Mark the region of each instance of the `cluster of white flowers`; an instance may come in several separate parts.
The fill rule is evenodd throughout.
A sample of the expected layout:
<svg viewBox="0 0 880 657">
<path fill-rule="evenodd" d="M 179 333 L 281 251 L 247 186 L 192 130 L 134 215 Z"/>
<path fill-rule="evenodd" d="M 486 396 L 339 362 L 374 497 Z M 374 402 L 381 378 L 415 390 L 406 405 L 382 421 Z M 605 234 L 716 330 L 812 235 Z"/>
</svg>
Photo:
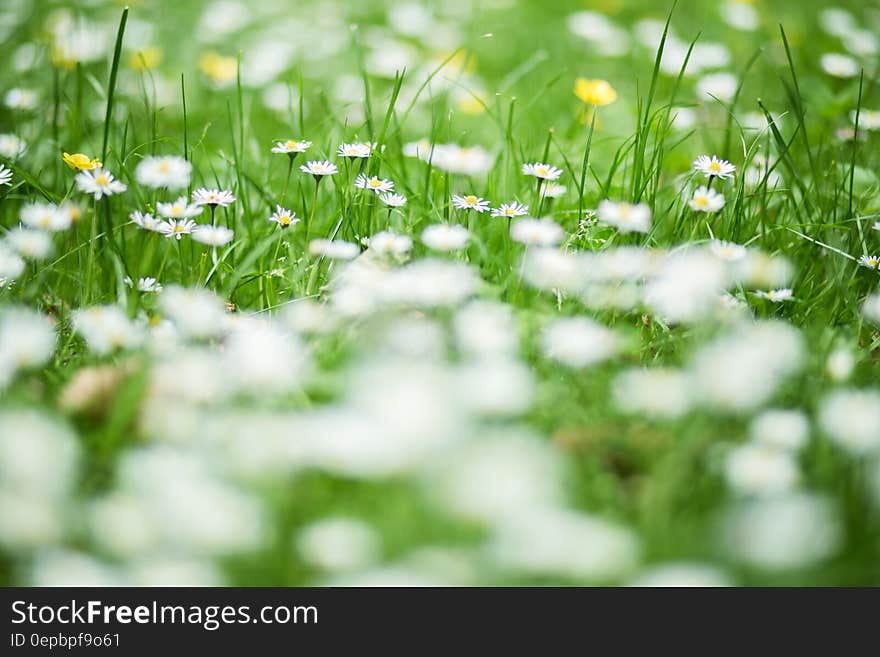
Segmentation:
<svg viewBox="0 0 880 657">
<path fill-rule="evenodd" d="M 156 202 L 156 212 L 165 219 L 156 218 L 152 214 L 136 211 L 130 214 L 131 221 L 144 230 L 160 233 L 167 238 L 173 238 L 179 241 L 185 236 L 191 236 L 193 240 L 214 248 L 226 245 L 234 239 L 234 232 L 227 227 L 213 225 L 215 208 L 228 208 L 236 199 L 230 190 L 199 188 L 193 192 L 191 202 L 187 196 L 182 196 L 171 202 Z M 210 208 L 212 224 L 199 224 L 193 218 L 201 215 L 206 207 Z M 159 185 L 165 188 L 169 185 Z"/>
<path fill-rule="evenodd" d="M 595 253 L 561 251 L 545 248 L 529 250 L 524 256 L 523 271 L 525 280 L 534 287 L 553 292 L 563 292 L 579 297 L 590 307 L 624 309 L 647 308 L 664 321 L 671 323 L 688 323 L 712 317 L 727 317 L 731 311 L 724 291 L 736 287 L 761 287 L 782 285 L 788 282 L 792 274 L 790 265 L 784 258 L 769 256 L 760 251 L 731 243 L 713 241 L 707 246 L 691 246 L 667 252 L 630 247 L 609 248 Z"/>
<path fill-rule="evenodd" d="M 41 190 L 28 175 L 47 146 L 30 124 L 46 118 L 47 94 L 22 82 L 1 95 L 21 134 L 0 134 L 0 197 L 14 209 L 0 239 L 0 294 L 32 299 L 42 310 L 6 303 L 0 307 L 0 390 L 29 398 L 45 392 L 40 368 L 65 368 L 56 401 L 69 423 L 44 410 L 0 406 L 0 547 L 29 584 L 223 585 L 227 559 L 285 548 L 321 584 L 481 584 L 493 578 L 645 586 L 724 586 L 737 571 L 799 571 L 836 556 L 846 538 L 836 499 L 812 489 L 814 448 L 863 468 L 865 491 L 880 500 L 880 392 L 866 377 L 871 331 L 880 326 L 880 293 L 859 286 L 859 330 L 817 342 L 788 317 L 808 307 L 810 279 L 775 249 L 795 226 L 786 220 L 753 235 L 739 212 L 770 218 L 801 196 L 787 193 L 779 165 L 794 156 L 769 145 L 795 127 L 783 110 L 754 112 L 732 50 L 720 42 L 687 40 L 656 18 L 636 21 L 631 30 L 599 11 L 577 11 L 563 18 L 582 49 L 605 57 L 654 57 L 665 33 L 659 73 L 683 83 L 683 98 L 665 116 L 677 132 L 728 122 L 744 148 L 686 157 L 670 185 L 659 165 L 638 188 L 624 147 L 605 184 L 583 179 L 576 213 L 559 202 L 572 183 L 573 140 L 550 135 L 541 159 L 559 157 L 566 170 L 544 161 L 520 161 L 518 115 L 510 104 L 510 137 L 488 147 L 421 141 L 404 144 L 402 162 L 393 144 L 414 125 L 465 143 L 484 134 L 464 124 L 438 130 L 426 99 L 440 97 L 458 117 L 490 112 L 493 85 L 478 78 L 463 54 L 462 4 L 404 2 L 383 9 L 387 25 L 357 32 L 364 70 L 384 87 L 349 74 L 331 76 L 328 92 L 340 109 L 332 124 L 374 132 L 369 100 L 407 69 L 389 118 L 388 146 L 356 137 L 264 138 L 265 172 L 253 165 L 250 139 L 233 143 L 236 163 L 221 153 L 196 165 L 185 156 L 144 154 L 164 139 L 123 153 L 107 143 L 115 172 L 85 154 L 63 155 L 73 173 L 67 194 Z M 289 81 L 293 62 L 329 62 L 353 41 L 342 12 L 326 11 L 316 20 L 223 0 L 206 6 L 193 38 L 217 46 L 239 30 L 253 30 L 254 42 L 236 59 L 209 50 L 198 63 L 205 82 L 216 89 L 239 82 L 274 120 L 313 125 L 325 108 Z M 711 431 L 658 468 L 686 478 L 696 468 L 718 489 L 720 502 L 710 519 L 725 559 L 711 564 L 680 554 L 647 561 L 655 547 L 619 515 L 605 518 L 592 495 L 571 495 L 572 451 L 586 455 L 600 486 L 619 477 L 620 490 L 655 493 L 650 452 L 697 434 L 711 417 Z M 417 545 L 403 554 L 368 513 L 319 507 L 279 524 L 277 495 L 317 475 L 334 495 L 361 481 L 402 483 L 406 497 L 475 531 L 465 545 Z M 848 10 L 828 7 L 817 15 L 836 52 L 815 52 L 816 63 L 847 98 L 863 72 L 868 82 L 880 49 L 880 39 Z M 45 28 L 54 66 L 73 68 L 105 57 L 112 32 L 64 8 L 51 14 Z M 79 305 L 56 297 L 54 276 L 43 277 L 40 262 L 77 253 L 114 284 L 97 296 L 88 288 Z M 606 139 L 620 119 L 598 111 L 618 98 L 610 82 L 580 79 L 607 94 L 601 102 L 577 91 L 599 164 L 583 161 L 591 175 L 605 167 Z M 860 254 L 807 238 L 875 288 L 880 260 L 859 222 Z M 834 118 L 841 139 L 876 139 L 880 111 L 843 104 Z M 109 417 L 114 431 L 133 430 L 139 440 L 114 442 L 111 461 L 84 459 L 85 433 Z M 724 0 L 711 9 L 733 31 L 756 31 L 769 17 L 753 3 Z M 149 70 L 153 25 L 134 19 L 133 67 Z M 12 52 L 11 74 L 37 67 L 41 49 Z M 157 74 L 152 89 L 158 106 L 173 106 L 178 90 Z M 95 201 L 85 227 L 68 195 L 73 189 Z M 129 376 L 146 390 L 129 417 L 125 416 Z M 804 395 L 787 385 L 809 364 L 816 377 Z M 594 426 L 590 403 L 610 407 L 608 426 Z M 96 463 L 108 477 L 98 487 L 80 485 Z M 607 428 L 637 440 L 625 446 L 602 439 Z M 547 409 L 564 408 L 544 436 Z M 61 110 L 53 127 L 63 132 L 72 115 Z M 130 230 L 142 244 L 124 247 Z"/>
<path fill-rule="evenodd" d="M 53 234 L 68 230 L 79 216 L 80 212 L 77 206 L 69 202 L 65 202 L 60 205 L 46 202 L 37 202 L 22 206 L 19 216 L 21 224 L 8 230 L 0 241 L 0 279 L 7 282 L 15 280 L 23 273 L 26 260 L 39 261 L 48 257 L 53 252 Z"/>
</svg>

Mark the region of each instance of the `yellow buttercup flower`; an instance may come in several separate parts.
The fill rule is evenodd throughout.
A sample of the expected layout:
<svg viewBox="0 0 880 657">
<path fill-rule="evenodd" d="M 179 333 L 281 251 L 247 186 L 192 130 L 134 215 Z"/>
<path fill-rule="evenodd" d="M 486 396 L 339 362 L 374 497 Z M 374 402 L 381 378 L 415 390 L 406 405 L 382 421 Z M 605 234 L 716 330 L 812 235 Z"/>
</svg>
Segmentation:
<svg viewBox="0 0 880 657">
<path fill-rule="evenodd" d="M 69 55 L 64 49 L 57 46 L 52 47 L 51 60 L 55 66 L 69 70 L 71 70 L 75 68 L 77 60 Z"/>
<path fill-rule="evenodd" d="M 607 81 L 599 79 L 592 79 L 578 78 L 575 82 L 574 89 L 574 93 L 579 99 L 588 104 L 596 107 L 608 105 L 616 101 L 618 97 L 618 95 L 614 88 Z"/>
<path fill-rule="evenodd" d="M 70 154 L 64 151 L 63 156 L 63 161 L 72 169 L 81 170 L 92 170 L 102 166 L 100 161 L 97 158 L 91 159 L 86 155 L 81 153 Z"/>
<path fill-rule="evenodd" d="M 444 65 L 442 71 L 443 75 L 449 78 L 455 79 L 464 74 L 470 74 L 474 72 L 476 68 L 476 59 L 466 51 L 462 50 L 450 56 L 449 52 L 442 52 L 438 54 L 435 60 L 437 64 L 446 60 L 449 56 L 449 61 Z"/>
<path fill-rule="evenodd" d="M 158 66 L 162 58 L 162 51 L 158 48 L 154 46 L 149 46 L 131 54 L 129 61 L 131 67 L 135 70 L 153 70 Z"/>
<path fill-rule="evenodd" d="M 484 102 L 479 97 L 469 94 L 465 95 L 460 95 L 456 102 L 457 107 L 465 114 L 474 115 L 484 112 L 486 107 Z"/>
<path fill-rule="evenodd" d="M 235 80 L 237 72 L 237 62 L 235 58 L 223 56 L 214 51 L 207 51 L 199 58 L 199 68 L 212 83 L 216 85 L 221 86 L 228 84 Z"/>
</svg>

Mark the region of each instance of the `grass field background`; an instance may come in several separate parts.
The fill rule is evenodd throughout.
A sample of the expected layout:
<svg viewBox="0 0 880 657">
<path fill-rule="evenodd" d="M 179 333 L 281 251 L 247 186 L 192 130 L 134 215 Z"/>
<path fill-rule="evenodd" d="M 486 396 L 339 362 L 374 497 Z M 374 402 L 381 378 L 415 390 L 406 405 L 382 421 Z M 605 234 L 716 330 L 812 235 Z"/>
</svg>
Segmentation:
<svg viewBox="0 0 880 657">
<path fill-rule="evenodd" d="M 216 2 L 9 2 L 1 8 L 0 163 L 11 175 L 0 191 L 0 575 L 4 584 L 593 584 L 876 585 L 880 580 L 880 208 L 878 164 L 880 6 L 862 2 L 555 2 Z M 215 247 L 182 234 L 148 231 L 130 219 L 205 187 L 232 192 L 229 207 L 203 206 L 193 221 L 231 229 L 230 241 Z M 171 155 L 192 163 L 176 184 L 150 185 L 143 163 Z M 529 207 L 521 218 L 457 209 L 451 197 L 472 194 L 496 208 L 515 201 Z M 97 199 L 75 180 L 109 170 L 126 189 Z M 730 178 L 707 177 L 692 165 L 700 155 L 715 155 L 737 167 Z M 391 181 L 404 204 L 355 186 L 357 175 Z M 725 196 L 723 209 L 704 213 L 691 204 L 702 185 Z M 553 188 L 521 167 L 544 162 L 563 170 Z M 78 171 L 64 162 L 63 153 L 96 157 L 105 168 Z M 312 160 L 332 161 L 339 171 L 319 179 L 299 169 Z M 341 143 L 373 145 L 366 159 L 338 155 Z M 270 149 L 290 139 L 312 143 L 296 157 Z M 633 212 L 650 212 L 650 226 L 624 230 Z M 284 208 L 296 215 L 289 229 L 270 219 Z M 62 227 L 51 231 L 36 218 L 42 210 Z"/>
</svg>

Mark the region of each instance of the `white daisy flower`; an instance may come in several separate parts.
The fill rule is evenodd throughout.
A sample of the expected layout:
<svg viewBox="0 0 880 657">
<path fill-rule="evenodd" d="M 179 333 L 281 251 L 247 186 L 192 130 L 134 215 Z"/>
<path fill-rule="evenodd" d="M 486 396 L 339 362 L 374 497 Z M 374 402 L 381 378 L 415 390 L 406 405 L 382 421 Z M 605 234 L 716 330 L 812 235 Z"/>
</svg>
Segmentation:
<svg viewBox="0 0 880 657">
<path fill-rule="evenodd" d="M 770 189 L 778 187 L 782 185 L 784 181 L 780 173 L 771 167 L 771 163 L 764 156 L 757 156 L 752 160 L 752 165 L 745 169 L 743 173 L 743 179 L 746 186 L 754 188 L 766 183 L 766 187 Z"/>
<path fill-rule="evenodd" d="M 868 319 L 879 326 L 880 326 L 880 294 L 872 294 L 865 298 L 862 308 L 862 314 Z M 2 243 L 0 243 L 0 275 L 4 271 L 3 264 Z"/>
<path fill-rule="evenodd" d="M 189 186 L 193 164 L 179 156 L 149 156 L 142 159 L 138 164 L 135 170 L 135 179 L 140 185 L 152 188 L 181 189 Z"/>
<path fill-rule="evenodd" d="M 305 173 L 310 174 L 318 180 L 325 176 L 338 174 L 338 169 L 336 165 L 328 161 L 321 161 L 315 160 L 313 161 L 309 161 L 304 165 L 300 165 L 300 170 Z"/>
<path fill-rule="evenodd" d="M 68 215 L 70 224 L 77 222 L 82 217 L 82 211 L 77 204 L 71 201 L 64 201 L 59 207 L 59 211 Z"/>
<path fill-rule="evenodd" d="M 0 135 L 0 155 L 9 159 L 15 159 L 25 151 L 27 147 L 27 143 L 22 139 L 14 134 L 5 133 Z"/>
<path fill-rule="evenodd" d="M 383 179 L 375 176 L 369 177 L 363 174 L 359 174 L 356 178 L 354 184 L 355 188 L 371 190 L 377 194 L 393 191 L 394 183 L 387 179 Z"/>
<path fill-rule="evenodd" d="M 285 229 L 300 222 L 300 218 L 296 217 L 294 212 L 276 204 L 276 211 L 269 217 L 269 221 L 277 223 L 281 229 Z"/>
<path fill-rule="evenodd" d="M 23 227 L 17 227 L 7 232 L 5 236 L 5 242 L 17 252 L 20 256 L 33 260 L 41 260 L 47 257 L 50 253 L 52 249 L 52 243 L 50 235 L 46 232 L 41 230 L 35 230 Z"/>
<path fill-rule="evenodd" d="M 562 227 L 550 218 L 537 219 L 531 218 L 524 218 L 512 224 L 510 231 L 510 235 L 513 240 L 527 245 L 552 246 L 559 243 L 564 235 Z"/>
<path fill-rule="evenodd" d="M 202 213 L 203 209 L 200 205 L 190 204 L 186 196 L 182 196 L 173 202 L 158 202 L 156 207 L 159 214 L 170 219 L 184 219 L 193 217 Z"/>
<path fill-rule="evenodd" d="M 863 130 L 873 131 L 874 130 L 880 129 L 880 111 L 876 110 L 870 110 L 862 108 L 857 112 L 854 110 L 850 112 L 850 117 L 853 124 L 855 124 L 858 118 L 858 127 Z"/>
<path fill-rule="evenodd" d="M 313 522 L 301 530 L 297 537 L 296 544 L 298 551 L 304 560 L 312 566 L 325 572 L 338 573 L 363 571 L 378 560 L 380 544 L 378 535 L 372 527 L 363 521 L 345 517 L 327 517 Z"/>
<path fill-rule="evenodd" d="M 647 233 L 651 225 L 651 210 L 647 204 L 641 203 L 635 205 L 625 202 L 616 202 L 609 200 L 602 200 L 597 209 L 598 219 L 603 223 L 616 227 L 622 233 L 634 232 Z"/>
<path fill-rule="evenodd" d="M 467 195 L 453 195 L 451 199 L 454 207 L 461 210 L 473 210 L 480 214 L 490 210 L 489 201 L 483 199 L 473 194 Z"/>
<path fill-rule="evenodd" d="M 437 251 L 455 251 L 460 250 L 466 247 L 470 236 L 469 231 L 463 226 L 459 225 L 439 224 L 435 224 L 425 228 L 421 234 L 421 241 L 430 248 Z"/>
<path fill-rule="evenodd" d="M 697 84 L 697 93 L 706 100 L 711 101 L 717 99 L 723 102 L 731 102 L 736 92 L 738 85 L 738 79 L 734 74 L 725 72 L 719 72 L 706 75 L 700 78 Z"/>
<path fill-rule="evenodd" d="M 169 285 L 159 298 L 160 306 L 163 313 L 183 336 L 199 339 L 215 337 L 228 328 L 226 307 L 223 301 L 213 292 L 203 287 L 184 288 L 177 285 Z"/>
<path fill-rule="evenodd" d="M 712 240 L 709 245 L 709 248 L 714 255 L 720 259 L 729 262 L 735 262 L 744 259 L 749 251 L 742 245 L 730 242 L 718 240 Z"/>
<path fill-rule="evenodd" d="M 160 219 L 158 219 L 151 214 L 138 211 L 133 211 L 129 216 L 132 222 L 145 230 L 156 232 L 162 232 L 161 227 L 165 222 Z"/>
<path fill-rule="evenodd" d="M 137 291 L 145 293 L 158 293 L 163 290 L 163 286 L 154 277 L 140 277 L 137 281 Z M 124 279 L 124 283 L 129 287 L 133 287 L 133 283 L 130 277 L 126 276 Z"/>
<path fill-rule="evenodd" d="M 733 176 L 736 170 L 735 166 L 726 160 L 720 159 L 715 156 L 701 155 L 693 162 L 693 169 L 699 172 L 710 178 L 715 177 L 724 180 Z"/>
<path fill-rule="evenodd" d="M 880 231 L 880 221 L 879 221 L 875 223 L 874 223 L 872 227 L 874 231 L 875 230 Z"/>
<path fill-rule="evenodd" d="M 407 203 L 407 197 L 401 194 L 389 193 L 382 193 L 379 197 L 383 204 L 389 207 L 401 207 Z"/>
<path fill-rule="evenodd" d="M 840 447 L 854 455 L 876 454 L 880 445 L 880 432 L 877 427 L 880 423 L 880 391 L 873 388 L 858 389 L 852 388 L 839 388 L 826 395 L 819 405 L 818 422 L 824 432 Z"/>
<path fill-rule="evenodd" d="M 795 452 L 803 447 L 807 443 L 810 433 L 810 423 L 806 415 L 802 411 L 777 408 L 772 408 L 762 412 L 753 419 L 749 428 L 749 435 L 755 443 L 791 453 Z"/>
<path fill-rule="evenodd" d="M 369 238 L 368 243 L 369 248 L 377 253 L 384 255 L 403 255 L 410 251 L 412 247 L 412 239 L 408 236 L 399 234 L 389 231 L 382 231 L 375 234 Z"/>
<path fill-rule="evenodd" d="M 221 226 L 201 225 L 193 230 L 192 239 L 196 241 L 212 247 L 218 247 L 223 246 L 230 242 L 234 237 L 234 233 L 231 229 Z"/>
<path fill-rule="evenodd" d="M 13 172 L 9 169 L 2 165 L 0 165 L 0 185 L 11 185 L 11 181 L 13 176 Z"/>
<path fill-rule="evenodd" d="M 676 107 L 672 109 L 671 118 L 671 125 L 675 130 L 684 131 L 691 129 L 697 124 L 698 116 L 694 110 L 688 107 Z"/>
<path fill-rule="evenodd" d="M 229 190 L 210 189 L 204 188 L 198 188 L 192 192 L 192 200 L 195 205 L 204 205 L 226 207 L 235 202 L 236 198 Z"/>
<path fill-rule="evenodd" d="M 37 107 L 39 100 L 37 92 L 33 89 L 13 88 L 8 91 L 4 97 L 4 104 L 11 109 L 24 110 L 29 110 Z"/>
<path fill-rule="evenodd" d="M 845 9 L 838 7 L 830 7 L 820 11 L 818 15 L 820 27 L 829 34 L 835 36 L 842 38 L 849 33 L 858 29 L 858 25 L 855 19 L 851 13 Z"/>
<path fill-rule="evenodd" d="M 857 57 L 867 58 L 871 58 L 877 55 L 880 50 L 880 40 L 874 30 L 868 29 L 857 29 L 841 38 L 844 47 L 849 53 Z"/>
<path fill-rule="evenodd" d="M 77 189 L 85 193 L 93 195 L 96 200 L 126 191 L 127 186 L 120 181 L 116 180 L 112 174 L 101 167 L 90 170 L 86 170 L 82 171 L 75 176 L 75 181 Z"/>
<path fill-rule="evenodd" d="M 510 203 L 502 204 L 497 208 L 491 210 L 491 217 L 502 217 L 511 218 L 521 216 L 525 216 L 528 212 L 528 206 L 522 204 L 516 201 Z"/>
<path fill-rule="evenodd" d="M 19 255 L 8 246 L 4 242 L 0 241 L 0 278 L 8 282 L 17 278 L 21 275 L 25 267 L 25 262 Z"/>
<path fill-rule="evenodd" d="M 721 211 L 725 204 L 725 199 L 723 195 L 713 190 L 706 187 L 699 187 L 694 193 L 692 199 L 688 201 L 689 206 L 695 211 L 710 213 Z"/>
<path fill-rule="evenodd" d="M 552 182 L 547 182 L 542 186 L 541 195 L 545 198 L 558 198 L 563 196 L 567 190 L 567 186 Z"/>
<path fill-rule="evenodd" d="M 546 357 L 574 368 L 582 368 L 597 364 L 610 358 L 616 353 L 619 347 L 619 340 L 614 332 L 592 320 L 584 317 L 566 317 L 555 320 L 543 330 L 540 337 L 541 349 Z"/>
<path fill-rule="evenodd" d="M 728 454 L 725 464 L 725 477 L 729 486 L 738 493 L 745 495 L 776 495 L 791 490 L 798 482 L 800 474 L 795 459 L 787 452 L 764 444 L 748 443 L 734 449 Z"/>
<path fill-rule="evenodd" d="M 859 63 L 854 58 L 837 53 L 829 53 L 822 56 L 820 60 L 820 64 L 823 70 L 830 75 L 841 78 L 851 78 L 859 75 L 860 67 Z"/>
<path fill-rule="evenodd" d="M 195 230 L 198 225 L 196 222 L 190 219 L 171 219 L 161 224 L 158 231 L 163 234 L 166 238 L 174 237 L 178 240 L 181 240 L 182 236 L 191 234 Z"/>
<path fill-rule="evenodd" d="M 874 255 L 866 255 L 861 256 L 858 260 L 858 264 L 864 267 L 872 269 L 880 269 L 880 256 Z"/>
<path fill-rule="evenodd" d="M 780 289 L 765 291 L 758 291 L 754 293 L 761 298 L 766 299 L 772 302 L 777 303 L 788 301 L 793 299 L 793 292 L 791 288 L 784 288 Z"/>
<path fill-rule="evenodd" d="M 568 16 L 566 21 L 569 29 L 573 34 L 589 42 L 590 46 L 602 55 L 612 57 L 624 55 L 630 50 L 631 40 L 628 32 L 614 23 L 601 13 L 590 11 L 578 11 Z"/>
<path fill-rule="evenodd" d="M 524 175 L 535 177 L 540 179 L 553 181 L 558 179 L 562 175 L 563 171 L 558 168 L 545 163 L 536 162 L 523 164 L 521 170 Z"/>
<path fill-rule="evenodd" d="M 71 214 L 67 211 L 51 203 L 34 203 L 22 207 L 20 217 L 23 224 L 29 227 L 41 230 L 54 232 L 64 230 L 70 227 L 72 220 Z"/>
<path fill-rule="evenodd" d="M 13 305 L 0 309 L 0 390 L 8 381 L 9 377 L 18 370 L 41 366 L 48 362 L 55 350 L 57 341 L 55 327 L 48 316 L 25 307 Z M 51 453 L 38 457 L 36 461 L 32 461 L 26 456 L 20 454 L 25 445 L 13 438 L 14 452 L 19 455 L 17 461 L 23 469 L 18 472 L 38 472 L 35 467 L 45 468 L 44 459 L 48 455 L 51 461 Z M 9 460 L 4 466 L 6 477 L 15 476 L 15 468 L 9 470 Z M 23 464 L 30 462 L 34 465 L 28 467 Z M 31 478 L 26 475 L 22 482 Z M 39 434 L 31 436 L 37 440 Z M 42 453 L 41 449 L 36 453 Z"/>
<path fill-rule="evenodd" d="M 314 256 L 322 256 L 330 259 L 343 260 L 350 260 L 357 256 L 360 252 L 359 246 L 355 243 L 342 240 L 316 239 L 310 242 L 309 247 L 309 253 Z"/>
<path fill-rule="evenodd" d="M 757 29 L 760 24 L 760 17 L 756 9 L 752 5 L 736 0 L 729 0 L 721 5 L 719 9 L 724 22 L 733 28 L 746 31 L 751 31 Z"/>
<path fill-rule="evenodd" d="M 340 157 L 344 157 L 352 159 L 362 159 L 370 157 L 375 147 L 374 144 L 363 142 L 358 142 L 356 143 L 344 143 L 339 146 L 337 150 L 337 155 Z"/>
<path fill-rule="evenodd" d="M 117 306 L 106 305 L 80 309 L 73 312 L 72 317 L 74 330 L 83 337 L 91 350 L 100 355 L 106 355 L 118 349 L 136 348 L 142 343 L 144 336 L 143 329 L 128 318 L 123 309 Z"/>
<path fill-rule="evenodd" d="M 837 139 L 843 141 L 853 141 L 857 139 L 858 141 L 862 142 L 867 140 L 866 130 L 856 130 L 856 128 L 852 126 L 843 126 L 835 129 L 834 134 Z"/>
<path fill-rule="evenodd" d="M 285 154 L 292 155 L 305 152 L 312 145 L 312 141 L 298 140 L 291 139 L 286 141 L 277 141 L 275 145 L 271 150 L 272 153 Z"/>
</svg>

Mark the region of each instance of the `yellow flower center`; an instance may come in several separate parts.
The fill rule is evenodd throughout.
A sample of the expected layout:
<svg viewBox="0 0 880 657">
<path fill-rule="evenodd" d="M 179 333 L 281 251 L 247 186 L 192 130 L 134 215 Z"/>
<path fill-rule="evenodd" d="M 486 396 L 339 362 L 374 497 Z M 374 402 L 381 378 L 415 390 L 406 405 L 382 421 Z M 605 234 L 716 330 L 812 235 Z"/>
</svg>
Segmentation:
<svg viewBox="0 0 880 657">
<path fill-rule="evenodd" d="M 478 198 L 474 195 L 469 195 L 464 198 L 467 205 L 476 205 L 478 201 Z"/>
<path fill-rule="evenodd" d="M 702 207 L 706 207 L 708 204 L 708 197 L 704 196 L 698 196 L 694 198 L 694 202 L 697 206 Z"/>
<path fill-rule="evenodd" d="M 100 186 L 106 186 L 109 182 L 109 181 L 108 177 L 104 174 L 99 174 L 95 179 L 96 184 Z"/>
<path fill-rule="evenodd" d="M 181 224 L 175 224 L 173 228 L 173 232 L 176 233 L 183 233 L 184 231 L 184 226 Z"/>
<path fill-rule="evenodd" d="M 290 215 L 286 214 L 282 214 L 284 215 L 279 216 L 278 220 L 279 224 L 283 227 L 288 227 L 291 223 L 291 219 Z"/>
<path fill-rule="evenodd" d="M 536 168 L 536 173 L 538 173 L 538 175 L 547 175 L 548 171 L 548 167 L 540 166 Z"/>
<path fill-rule="evenodd" d="M 368 181 L 368 186 L 372 188 L 377 188 L 381 186 L 381 182 L 378 178 L 373 178 Z"/>
<path fill-rule="evenodd" d="M 714 173 L 717 173 L 721 171 L 721 167 L 719 162 L 715 161 L 713 161 L 708 165 L 708 169 Z"/>
</svg>

